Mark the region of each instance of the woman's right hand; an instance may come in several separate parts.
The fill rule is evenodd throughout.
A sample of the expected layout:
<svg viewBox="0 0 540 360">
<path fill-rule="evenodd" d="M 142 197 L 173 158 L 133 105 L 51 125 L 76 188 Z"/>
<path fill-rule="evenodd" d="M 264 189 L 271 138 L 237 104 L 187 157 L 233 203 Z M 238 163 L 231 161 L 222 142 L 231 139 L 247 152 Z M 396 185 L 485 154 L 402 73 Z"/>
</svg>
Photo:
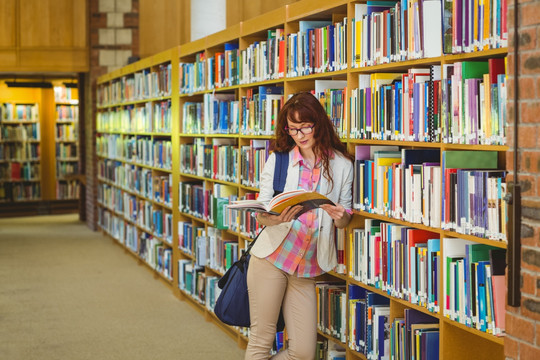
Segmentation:
<svg viewBox="0 0 540 360">
<path fill-rule="evenodd" d="M 280 224 L 284 222 L 289 222 L 295 219 L 298 213 L 302 210 L 302 206 L 298 205 L 293 207 L 289 207 L 285 208 L 283 212 L 279 215 L 275 215 L 267 213 L 260 213 L 257 215 L 257 219 L 262 225 L 267 226 L 271 226 Z"/>
</svg>

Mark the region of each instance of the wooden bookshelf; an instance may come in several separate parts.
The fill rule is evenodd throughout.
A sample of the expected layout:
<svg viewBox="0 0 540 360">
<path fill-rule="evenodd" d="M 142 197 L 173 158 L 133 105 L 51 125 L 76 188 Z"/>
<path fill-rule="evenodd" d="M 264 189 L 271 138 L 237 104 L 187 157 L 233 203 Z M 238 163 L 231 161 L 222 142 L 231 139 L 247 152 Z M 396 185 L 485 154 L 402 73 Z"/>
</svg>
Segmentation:
<svg viewBox="0 0 540 360">
<path fill-rule="evenodd" d="M 226 180 L 203 174 L 181 170 L 185 161 L 182 157 L 182 152 L 229 142 L 231 147 L 238 153 L 254 141 L 265 141 L 271 139 L 271 135 L 251 134 L 240 131 L 231 134 L 203 131 L 195 133 L 185 132 L 183 128 L 183 108 L 188 103 L 203 103 L 212 95 L 232 94 L 233 101 L 238 101 L 240 128 L 243 123 L 242 112 L 243 98 L 260 86 L 283 86 L 285 98 L 299 91 L 312 91 L 316 80 L 347 80 L 347 100 L 351 95 L 351 90 L 358 87 L 358 75 L 385 72 L 406 72 L 409 68 L 448 64 L 471 60 L 483 60 L 507 55 L 506 48 L 388 63 L 358 68 L 353 67 L 350 54 L 347 69 L 291 77 L 286 74 L 280 77 L 271 78 L 184 93 L 181 92 L 181 64 L 194 64 L 201 53 L 207 59 L 225 51 L 225 44 L 236 43 L 241 51 L 258 41 L 266 41 L 269 31 L 284 29 L 285 36 L 298 31 L 300 20 L 325 20 L 340 21 L 346 16 L 349 24 L 354 15 L 356 1 L 344 0 L 337 1 L 303 0 L 266 13 L 199 40 L 176 47 L 100 77 L 98 83 L 98 150 L 100 185 L 109 194 L 116 193 L 119 199 L 125 196 L 132 197 L 139 203 L 147 203 L 151 209 L 162 209 L 172 216 L 172 245 L 165 241 L 146 226 L 142 226 L 138 217 L 135 222 L 117 203 L 103 201 L 100 206 L 100 224 L 108 234 L 125 245 L 121 229 L 130 226 L 136 233 L 132 240 L 141 246 L 140 236 L 161 239 L 161 247 L 170 253 L 169 277 L 149 265 L 167 284 L 180 299 L 186 300 L 209 320 L 214 322 L 235 339 L 242 348 L 248 344 L 245 332 L 221 324 L 210 309 L 195 298 L 198 294 L 191 293 L 191 289 L 180 289 L 180 262 L 194 265 L 198 260 L 194 236 L 190 253 L 180 249 L 180 221 L 205 231 L 206 237 L 218 224 L 216 219 L 204 218 L 188 211 L 181 211 L 180 184 L 189 182 L 203 192 L 219 188 L 230 189 L 239 197 L 258 191 L 258 187 L 244 184 L 239 179 L 243 170 L 240 161 L 234 167 L 239 177 L 235 180 Z M 403 316 L 404 309 L 413 309 L 429 315 L 438 320 L 440 333 L 439 354 L 440 359 L 469 358 L 474 352 L 474 359 L 503 359 L 504 339 L 451 320 L 444 315 L 442 309 L 436 313 L 425 307 L 391 295 L 386 291 L 356 280 L 348 275 L 331 272 L 327 276 L 346 285 L 356 285 L 388 298 L 390 302 L 390 320 Z M 136 109 L 170 100 L 171 120 L 170 132 L 136 131 L 123 129 L 121 120 L 111 127 L 107 115 L 121 117 L 121 112 L 132 108 Z M 358 139 L 350 135 L 350 114 L 347 114 L 343 139 L 352 155 L 356 145 L 386 145 L 409 149 L 466 150 L 498 152 L 500 168 L 505 169 L 504 154 L 509 148 L 505 145 L 471 145 L 413 141 Z M 124 92 L 122 85 L 144 72 L 158 72 L 162 65 L 170 65 L 170 94 L 143 98 L 112 98 L 112 89 Z M 164 169 L 127 158 L 107 144 L 115 144 L 119 150 L 130 141 L 145 141 L 167 140 L 171 143 L 171 169 Z M 154 176 L 171 175 L 170 206 L 115 181 L 113 176 L 129 169 Z M 363 227 L 364 219 L 373 219 L 417 229 L 430 231 L 438 235 L 442 244 L 446 238 L 459 238 L 506 250 L 506 243 L 424 225 L 355 209 L 353 220 L 347 230 Z M 217 229 L 213 234 L 220 239 L 238 244 L 238 249 L 243 249 L 250 240 L 247 232 L 234 229 Z M 357 352 L 326 333 L 320 331 L 319 336 L 346 348 L 347 359 L 366 359 L 365 355 Z M 209 267 L 198 270 L 206 280 L 219 277 L 221 272 Z M 347 50 L 351 53 L 352 29 L 347 28 Z M 444 283 L 442 267 L 438 274 L 440 284 Z M 443 299 L 441 288 L 438 299 Z M 352 250 L 347 248 L 345 253 L 350 254 Z M 130 251 L 135 257 L 139 253 Z"/>
</svg>

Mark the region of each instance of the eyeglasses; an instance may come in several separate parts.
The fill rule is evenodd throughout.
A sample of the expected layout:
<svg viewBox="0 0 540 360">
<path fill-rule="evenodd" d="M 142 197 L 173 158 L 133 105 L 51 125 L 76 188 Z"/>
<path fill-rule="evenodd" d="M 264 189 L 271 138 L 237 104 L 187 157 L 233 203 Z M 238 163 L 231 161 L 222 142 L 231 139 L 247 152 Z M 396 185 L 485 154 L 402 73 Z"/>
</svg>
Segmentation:
<svg viewBox="0 0 540 360">
<path fill-rule="evenodd" d="M 285 127 L 285 131 L 290 135 L 293 136 L 297 136 L 299 131 L 301 133 L 304 135 L 312 134 L 315 124 L 314 124 L 311 126 L 300 128 L 293 128 Z"/>
</svg>

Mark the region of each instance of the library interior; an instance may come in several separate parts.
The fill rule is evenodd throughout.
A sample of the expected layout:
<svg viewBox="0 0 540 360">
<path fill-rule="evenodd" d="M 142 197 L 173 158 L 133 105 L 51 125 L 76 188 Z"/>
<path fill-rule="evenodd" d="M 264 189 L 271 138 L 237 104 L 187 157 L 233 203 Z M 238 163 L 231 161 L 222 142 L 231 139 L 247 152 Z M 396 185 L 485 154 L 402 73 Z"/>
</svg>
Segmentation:
<svg viewBox="0 0 540 360">
<path fill-rule="evenodd" d="M 350 222 L 342 229 L 334 217 L 329 240 L 337 266 L 313 278 L 317 333 L 313 351 L 316 360 L 435 359 L 536 359 L 540 357 L 540 63 L 540 0 L 518 0 L 2 0 L 0 8 L 0 136 L 0 319 L 0 358 L 13 359 L 134 359 L 250 359 L 250 327 L 227 325 L 213 312 L 222 290 L 218 281 L 237 263 L 257 236 L 275 226 L 263 222 L 260 211 L 283 211 L 283 197 L 305 206 L 286 238 L 301 238 L 305 219 L 324 217 L 329 194 L 286 193 L 268 203 L 257 202 L 267 160 L 278 156 L 280 135 L 298 144 L 298 137 L 322 136 L 314 119 L 311 127 L 280 128 L 280 111 L 293 95 L 306 92 L 315 97 L 329 119 L 352 167 L 349 189 L 342 190 L 339 204 L 348 202 Z M 285 310 L 285 329 L 278 329 L 266 357 L 295 358 Z M 310 167 L 300 144 L 290 152 L 289 172 L 300 164 L 301 181 L 326 162 Z M 314 222 L 308 236 L 321 248 L 323 220 Z"/>
</svg>

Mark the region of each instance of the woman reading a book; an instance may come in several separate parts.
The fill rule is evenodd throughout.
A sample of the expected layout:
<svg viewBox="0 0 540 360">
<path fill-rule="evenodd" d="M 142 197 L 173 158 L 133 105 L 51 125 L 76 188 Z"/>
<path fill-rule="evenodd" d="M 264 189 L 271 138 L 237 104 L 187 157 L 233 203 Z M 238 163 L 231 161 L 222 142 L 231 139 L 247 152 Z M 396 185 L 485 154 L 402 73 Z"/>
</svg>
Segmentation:
<svg viewBox="0 0 540 360">
<path fill-rule="evenodd" d="M 297 216 L 303 210 L 300 205 L 288 207 L 278 215 L 263 213 L 257 215 L 258 221 L 266 227 L 251 250 L 251 258 L 247 277 L 249 294 L 251 327 L 246 359 L 267 359 L 275 337 L 277 320 L 282 307 L 288 338 L 288 348 L 275 355 L 272 359 L 311 359 L 315 357 L 317 329 L 317 307 L 314 277 L 334 269 L 337 264 L 337 253 L 334 239 L 335 227 L 344 228 L 351 219 L 351 211 L 353 172 L 352 158 L 347 152 L 336 133 L 333 125 L 319 101 L 311 93 L 299 93 L 290 98 L 279 113 L 275 133 L 274 151 L 289 153 L 289 160 L 284 192 L 299 189 L 322 193 L 336 205 L 326 204 Z M 268 201 L 274 196 L 273 181 L 276 155 L 271 153 L 261 174 L 259 200 Z"/>
</svg>

